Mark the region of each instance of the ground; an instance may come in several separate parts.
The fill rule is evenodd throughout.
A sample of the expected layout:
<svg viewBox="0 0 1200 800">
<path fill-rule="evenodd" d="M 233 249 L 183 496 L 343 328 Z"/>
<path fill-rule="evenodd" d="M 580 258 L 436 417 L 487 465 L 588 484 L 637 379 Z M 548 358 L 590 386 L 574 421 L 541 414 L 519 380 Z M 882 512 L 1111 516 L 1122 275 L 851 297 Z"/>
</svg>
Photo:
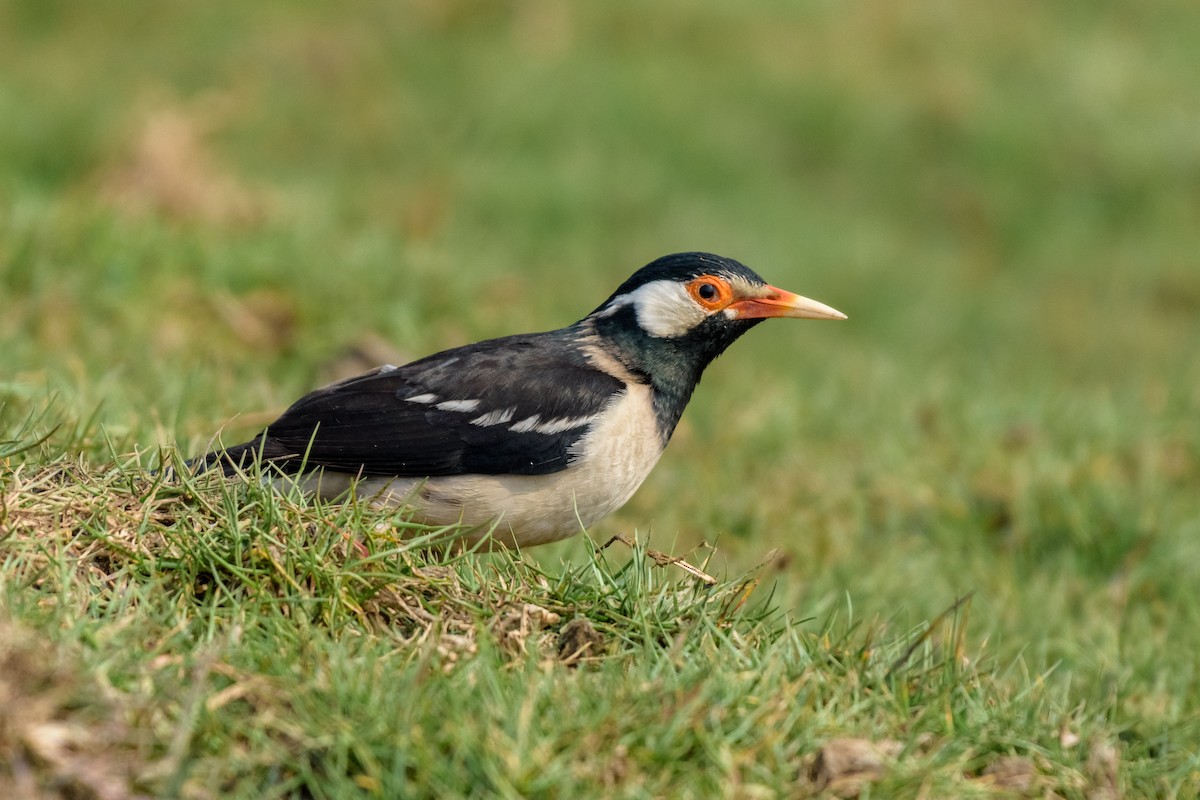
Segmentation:
<svg viewBox="0 0 1200 800">
<path fill-rule="evenodd" d="M 1196 797 L 1200 792 L 1200 492 L 1200 145 L 1195 81 L 1200 15 L 1184 0 L 1078 9 L 1026 2 L 997 9 L 937 2 L 610 4 L 367 2 L 350 10 L 280 2 L 112 7 L 0 1 L 0 504 L 0 795 L 37 797 L 864 796 Z M 709 370 L 659 466 L 625 509 L 569 542 L 520 554 L 456 554 L 396 513 L 275 494 L 251 482 L 185 478 L 156 469 L 253 433 L 302 392 L 354 370 L 492 336 L 563 326 L 591 310 L 637 267 L 665 253 L 695 248 L 739 258 L 776 284 L 846 311 L 846 323 L 772 321 L 749 333 Z"/>
</svg>

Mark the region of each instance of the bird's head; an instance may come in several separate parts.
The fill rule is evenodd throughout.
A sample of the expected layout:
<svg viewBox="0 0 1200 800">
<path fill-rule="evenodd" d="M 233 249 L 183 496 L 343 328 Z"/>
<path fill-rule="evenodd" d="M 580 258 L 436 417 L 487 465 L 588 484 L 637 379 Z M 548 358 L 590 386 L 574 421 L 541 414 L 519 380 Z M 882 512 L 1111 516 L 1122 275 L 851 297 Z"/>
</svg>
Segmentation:
<svg viewBox="0 0 1200 800">
<path fill-rule="evenodd" d="M 669 353 L 675 358 L 690 362 L 697 380 L 704 367 L 742 334 L 766 318 L 781 317 L 820 319 L 846 319 L 844 314 L 817 301 L 771 286 L 751 269 L 734 260 L 707 253 L 680 253 L 660 258 L 635 272 L 591 315 L 600 330 L 627 348 L 652 353 Z"/>
</svg>

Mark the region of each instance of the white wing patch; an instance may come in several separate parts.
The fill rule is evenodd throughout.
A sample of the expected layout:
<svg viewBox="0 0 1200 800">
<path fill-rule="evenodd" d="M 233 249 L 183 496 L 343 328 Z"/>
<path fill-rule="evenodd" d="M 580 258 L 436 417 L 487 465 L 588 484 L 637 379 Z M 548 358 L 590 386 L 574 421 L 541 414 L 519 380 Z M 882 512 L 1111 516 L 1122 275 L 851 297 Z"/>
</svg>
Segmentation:
<svg viewBox="0 0 1200 800">
<path fill-rule="evenodd" d="M 518 422 L 509 428 L 510 432 L 522 433 L 532 431 L 538 424 L 540 419 L 539 415 L 533 415 Z"/>
<path fill-rule="evenodd" d="M 437 395 L 430 393 L 425 393 L 405 398 L 406 402 L 409 402 L 423 404 L 429 404 L 434 403 L 437 399 Z"/>
<path fill-rule="evenodd" d="M 542 422 L 539 415 L 533 415 L 518 422 L 509 428 L 510 432 L 521 433 L 529 432 L 550 435 L 560 433 L 587 425 L 594 420 L 596 416 L 576 417 L 572 418 L 562 417 L 556 418 Z"/>
<path fill-rule="evenodd" d="M 591 422 L 596 418 L 593 416 L 569 418 L 562 417 L 553 419 L 535 426 L 531 429 L 532 432 L 544 434 L 557 434 L 583 426 Z"/>
<path fill-rule="evenodd" d="M 480 404 L 480 400 L 476 399 L 468 400 L 452 400 L 440 402 L 436 406 L 437 410 L 446 411 L 470 412 L 475 410 Z"/>
<path fill-rule="evenodd" d="M 470 424 L 485 427 L 506 423 L 512 420 L 515 413 L 515 408 L 508 408 L 506 409 L 495 410 L 470 420 Z"/>
</svg>

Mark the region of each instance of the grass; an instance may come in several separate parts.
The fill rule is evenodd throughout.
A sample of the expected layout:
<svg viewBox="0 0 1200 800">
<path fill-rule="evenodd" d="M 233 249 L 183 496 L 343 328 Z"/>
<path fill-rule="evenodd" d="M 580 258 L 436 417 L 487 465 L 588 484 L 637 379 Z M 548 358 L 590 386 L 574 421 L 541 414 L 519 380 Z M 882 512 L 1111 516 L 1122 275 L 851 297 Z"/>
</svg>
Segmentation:
<svg viewBox="0 0 1200 800">
<path fill-rule="evenodd" d="M 1200 18 L 1184 0 L 1078 9 L 1026 2 L 1005 11 L 937 3 L 636 5 L 367 3 L 351 12 L 278 2 L 117 8 L 0 1 L 0 394 L 0 796 L 59 796 L 927 796 L 1194 797 L 1200 794 L 1200 600 L 1200 258 L 1195 47 Z M 661 464 L 628 506 L 590 532 L 596 545 L 621 532 L 638 540 L 598 551 L 585 537 L 527 553 L 435 555 L 397 515 L 264 492 L 252 483 L 162 480 L 151 468 L 250 433 L 302 392 L 365 361 L 398 360 L 484 337 L 564 325 L 590 310 L 638 265 L 680 249 L 707 249 L 743 259 L 771 281 L 847 311 L 846 324 L 775 323 L 752 332 L 709 371 Z M 718 579 L 709 587 L 653 552 L 679 555 Z"/>
<path fill-rule="evenodd" d="M 983 772 L 999 753 L 1018 752 L 1055 771 L 1034 781 L 1069 793 L 1104 782 L 1087 758 L 1118 733 L 1013 664 L 978 665 L 967 653 L 966 613 L 950 613 L 910 630 L 855 621 L 846 609 L 808 626 L 751 597 L 762 572 L 706 584 L 648 561 L 644 547 L 614 563 L 604 551 L 552 571 L 513 555 L 433 557 L 420 543 L 397 537 L 403 522 L 356 505 L 313 505 L 251 485 L 152 482 L 135 464 L 95 473 L 74 462 L 30 475 L 15 471 L 5 500 L 7 611 L 21 624 L 6 631 L 7 753 L 15 765 L 53 767 L 40 785 L 14 767 L 10 789 L 71 789 L 98 797 L 142 787 L 165 796 L 344 796 L 438 796 L 559 794 L 585 786 L 631 794 L 793 793 L 863 780 L 861 774 L 822 773 L 813 756 L 853 719 L 858 732 L 893 749 L 868 773 L 880 793 L 900 790 L 915 778 L 941 792 L 987 795 L 994 785 Z M 1186 769 L 1186 755 L 1170 737 L 1131 745 L 1128 762 L 1155 761 Z M 57 649 L 34 637 L 32 630 L 56 631 Z M 1065 730 L 1091 746 L 1062 746 Z M 49 680 L 38 662 L 60 665 Z"/>
</svg>

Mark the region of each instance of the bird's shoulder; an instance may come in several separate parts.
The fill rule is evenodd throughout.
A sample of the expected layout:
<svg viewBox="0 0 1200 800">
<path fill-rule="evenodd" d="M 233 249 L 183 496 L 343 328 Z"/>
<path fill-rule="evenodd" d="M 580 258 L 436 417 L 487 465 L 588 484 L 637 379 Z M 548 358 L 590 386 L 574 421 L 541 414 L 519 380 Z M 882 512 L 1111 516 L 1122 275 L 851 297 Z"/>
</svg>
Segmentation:
<svg viewBox="0 0 1200 800">
<path fill-rule="evenodd" d="M 328 406 L 339 407 L 377 404 L 380 410 L 429 406 L 443 411 L 456 409 L 494 411 L 512 408 L 516 414 L 526 411 L 548 417 L 593 413 L 602 409 L 612 394 L 624 388 L 626 378 L 597 359 L 594 338 L 583 332 L 565 329 L 536 334 L 523 334 L 487 340 L 442 351 L 401 366 L 386 365 L 310 392 L 288 408 L 288 414 Z"/>
</svg>

